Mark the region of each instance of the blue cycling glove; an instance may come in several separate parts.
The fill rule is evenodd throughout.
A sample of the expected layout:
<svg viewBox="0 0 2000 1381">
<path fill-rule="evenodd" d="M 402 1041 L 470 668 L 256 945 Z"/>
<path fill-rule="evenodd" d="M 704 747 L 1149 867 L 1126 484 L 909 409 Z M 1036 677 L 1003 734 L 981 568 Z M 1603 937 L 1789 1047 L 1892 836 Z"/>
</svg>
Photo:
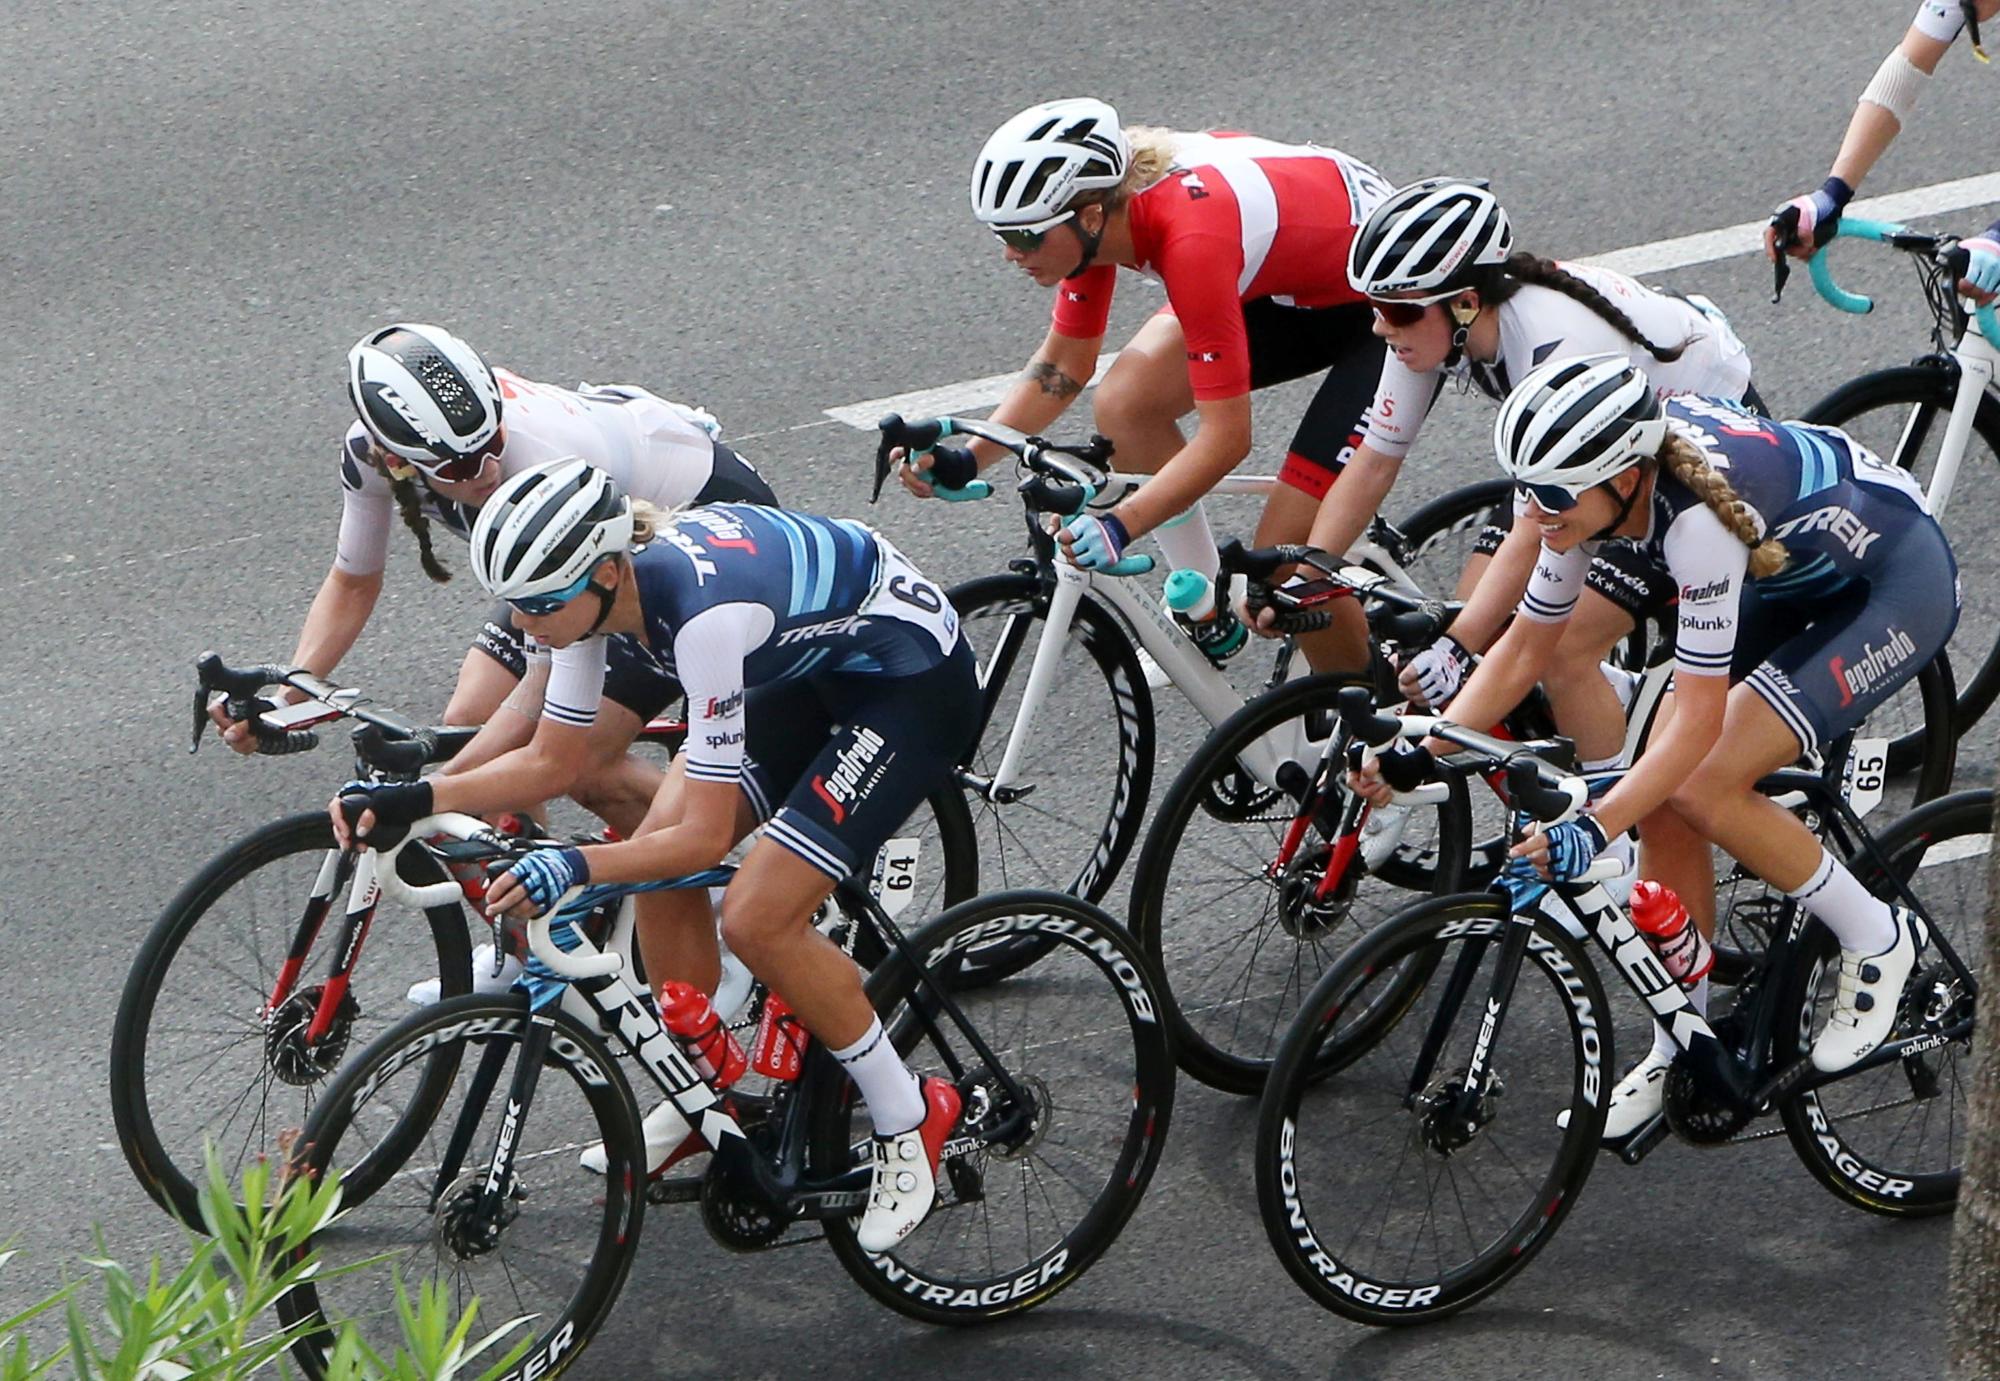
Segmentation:
<svg viewBox="0 0 2000 1381">
<path fill-rule="evenodd" d="M 345 784 L 338 794 L 351 824 L 357 820 L 363 806 L 374 813 L 375 823 L 367 836 L 356 835 L 357 841 L 365 847 L 380 850 L 392 849 L 403 840 L 414 822 L 434 813 L 432 783 L 428 780 L 411 783 L 389 783 L 353 780 Z"/>
<path fill-rule="evenodd" d="M 1075 564 L 1085 569 L 1108 569 L 1119 561 L 1131 539 L 1123 522 L 1112 513 L 1099 515 L 1085 514 L 1071 519 L 1063 530 L 1070 536 L 1072 543 L 1071 551 Z"/>
<path fill-rule="evenodd" d="M 1570 881 L 1582 874 L 1606 846 L 1607 838 L 1602 828 L 1590 814 L 1582 814 L 1573 820 L 1560 823 L 1548 828 L 1545 832 L 1549 847 L 1549 869 L 1551 877 L 1557 881 Z"/>
<path fill-rule="evenodd" d="M 590 876 L 588 864 L 578 847 L 567 846 L 560 848 L 537 850 L 512 865 L 506 872 L 517 879 L 538 914 L 547 913 L 571 888 L 588 884 Z"/>
<path fill-rule="evenodd" d="M 1968 251 L 1969 260 L 1964 279 L 1982 294 L 1991 295 L 2000 290 L 2000 240 L 1995 237 L 1993 229 L 1980 236 L 1960 241 L 1960 246 Z"/>
</svg>

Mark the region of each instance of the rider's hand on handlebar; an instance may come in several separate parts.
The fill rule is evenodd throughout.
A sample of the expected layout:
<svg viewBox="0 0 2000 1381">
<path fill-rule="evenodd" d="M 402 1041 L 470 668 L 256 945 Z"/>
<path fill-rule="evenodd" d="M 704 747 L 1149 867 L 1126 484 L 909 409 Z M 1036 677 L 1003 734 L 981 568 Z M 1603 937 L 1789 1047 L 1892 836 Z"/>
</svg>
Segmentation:
<svg viewBox="0 0 2000 1381">
<path fill-rule="evenodd" d="M 554 907 L 571 888 L 587 884 L 591 875 L 588 864 L 578 847 L 565 846 L 558 848 L 538 849 L 513 864 L 490 882 L 486 895 L 487 915 L 495 917 L 510 914 L 523 919 L 541 915 Z"/>
<path fill-rule="evenodd" d="M 360 846 L 386 851 L 401 842 L 414 822 L 434 813 L 432 783 L 428 780 L 411 783 L 385 783 L 358 781 L 348 782 L 328 805 L 336 840 L 344 850 Z"/>
<path fill-rule="evenodd" d="M 978 477 L 979 468 L 977 460 L 970 448 L 939 444 L 927 452 L 912 456 L 903 448 L 892 448 L 890 457 L 905 488 L 919 498 L 934 497 L 938 485 L 953 490 L 962 489 Z"/>
<path fill-rule="evenodd" d="M 259 745 L 248 721 L 230 718 L 226 708 L 228 702 L 225 696 L 217 696 L 208 707 L 209 718 L 216 727 L 218 736 L 225 745 L 238 754 L 245 755 L 254 755 Z"/>
<path fill-rule="evenodd" d="M 1349 790 L 1378 808 L 1393 804 L 1394 791 L 1382 777 L 1379 759 L 1372 751 L 1363 760 L 1361 768 L 1357 771 L 1349 771 L 1346 776 L 1346 783 Z"/>
<path fill-rule="evenodd" d="M 1552 825 L 1534 824 L 1519 843 L 1510 848 L 1510 856 L 1545 880 L 1568 881 L 1581 875 L 1607 844 L 1605 832 L 1589 814 Z M 1518 864 L 1510 864 L 1508 872 L 1519 877 L 1522 871 Z"/>
<path fill-rule="evenodd" d="M 1398 688 L 1403 695 L 1413 702 L 1433 710 L 1442 710 L 1459 690 L 1472 663 L 1471 656 L 1457 640 L 1442 634 L 1434 643 L 1405 658 L 1398 676 Z"/>
<path fill-rule="evenodd" d="M 1964 276 L 1957 282 L 1957 292 L 1982 305 L 1991 304 L 2000 293 L 2000 242 L 1983 235 L 1958 241 L 1958 248 L 1967 251 L 1969 258 Z"/>
<path fill-rule="evenodd" d="M 1764 248 L 1767 261 L 1775 263 L 1781 250 L 1795 259 L 1807 260 L 1833 237 L 1841 215 L 1853 195 L 1853 189 L 1838 177 L 1829 177 L 1819 189 L 1790 199 L 1776 209 L 1764 231 Z"/>
<path fill-rule="evenodd" d="M 1093 570 L 1108 569 L 1118 563 L 1131 539 L 1123 522 L 1114 513 L 1083 514 L 1069 520 L 1056 534 L 1064 555 L 1074 566 Z"/>
</svg>

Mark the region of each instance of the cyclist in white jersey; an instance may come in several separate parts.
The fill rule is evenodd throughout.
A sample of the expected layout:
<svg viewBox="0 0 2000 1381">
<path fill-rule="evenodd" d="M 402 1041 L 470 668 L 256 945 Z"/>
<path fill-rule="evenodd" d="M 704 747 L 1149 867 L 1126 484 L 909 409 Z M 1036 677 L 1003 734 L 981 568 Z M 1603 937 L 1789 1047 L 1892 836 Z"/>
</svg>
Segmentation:
<svg viewBox="0 0 2000 1381">
<path fill-rule="evenodd" d="M 1378 333 L 1389 345 L 1375 399 L 1364 420 L 1362 443 L 1322 505 L 1309 541 L 1327 551 L 1342 552 L 1363 533 L 1390 488 L 1447 380 L 1499 402 L 1533 367 L 1551 359 L 1615 351 L 1642 367 L 1661 393 L 1697 393 L 1762 407 L 1751 385 L 1751 358 L 1723 315 L 1704 299 L 1673 296 L 1606 269 L 1550 261 L 1515 250 L 1506 212 L 1484 183 L 1437 177 L 1400 189 L 1378 207 L 1355 241 L 1349 276 L 1374 304 Z M 1665 607 L 1673 590 L 1657 566 L 1614 544 L 1593 563 L 1589 588 L 1568 627 L 1546 682 L 1552 708 L 1591 771 L 1617 766 L 1625 728 L 1618 693 L 1600 670 L 1606 653 L 1647 613 Z M 1511 531 L 1488 530 L 1460 582 L 1457 594 L 1469 602 L 1448 633 L 1404 667 L 1405 692 L 1436 706 L 1450 700 L 1475 654 L 1499 636 L 1527 582 L 1539 544 L 1535 523 L 1518 505 Z"/>
<path fill-rule="evenodd" d="M 1848 202 L 1911 117 L 1925 86 L 1960 33 L 1969 28 L 1974 53 L 1985 61 L 1978 25 L 2000 15 L 2000 0 L 1923 0 L 1901 42 L 1884 60 L 1859 99 L 1830 172 L 1819 189 L 1793 197 L 1778 208 L 1764 234 L 1765 256 L 1775 263 L 1780 252 L 1805 260 L 1830 239 Z M 1971 259 L 1958 291 L 1982 303 L 1993 301 L 2000 288 L 2000 218 L 1975 236 L 1961 241 Z"/>
<path fill-rule="evenodd" d="M 450 579 L 432 547 L 433 523 L 465 537 L 480 507 L 504 479 L 562 456 L 582 455 L 610 473 L 628 492 L 662 507 L 704 501 L 774 502 L 774 495 L 752 468 L 719 440 L 719 425 L 704 411 L 669 402 L 633 385 L 563 388 L 492 368 L 464 341 L 435 326 L 400 322 L 365 336 L 349 354 L 349 392 L 358 415 L 343 440 L 340 459 L 343 507 L 334 561 L 306 618 L 291 662 L 329 676 L 364 629 L 382 590 L 394 509 L 416 537 L 423 568 L 434 582 Z M 606 678 L 607 724 L 597 765 L 578 782 L 578 800 L 622 832 L 636 827 L 659 784 L 660 770 L 623 752 L 635 732 L 679 696 L 678 686 L 656 664 L 619 647 Z M 525 643 L 503 604 L 496 605 L 462 663 L 445 722 L 483 725 L 500 707 L 528 669 Z M 230 746 L 246 754 L 256 747 L 246 725 L 228 723 L 218 707 L 214 712 Z M 465 770 L 485 755 L 475 751 L 450 770 Z"/>
</svg>

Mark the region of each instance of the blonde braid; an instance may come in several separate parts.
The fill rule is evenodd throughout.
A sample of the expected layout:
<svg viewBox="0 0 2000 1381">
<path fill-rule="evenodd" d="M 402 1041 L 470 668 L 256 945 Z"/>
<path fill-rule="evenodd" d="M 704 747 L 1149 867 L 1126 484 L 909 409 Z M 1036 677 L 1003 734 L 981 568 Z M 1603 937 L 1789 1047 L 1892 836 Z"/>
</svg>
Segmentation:
<svg viewBox="0 0 2000 1381">
<path fill-rule="evenodd" d="M 1782 543 L 1759 536 L 1756 516 L 1734 490 L 1725 475 L 1713 468 L 1702 450 L 1680 435 L 1670 435 L 1660 454 L 1662 464 L 1675 479 L 1696 495 L 1745 546 L 1751 549 L 1748 570 L 1753 579 L 1772 575 L 1784 567 L 1790 556 Z"/>
<path fill-rule="evenodd" d="M 684 505 L 660 506 L 643 499 L 634 498 L 629 500 L 634 522 L 632 545 L 634 549 L 648 545 L 664 528 L 678 519 L 684 509 Z"/>
</svg>

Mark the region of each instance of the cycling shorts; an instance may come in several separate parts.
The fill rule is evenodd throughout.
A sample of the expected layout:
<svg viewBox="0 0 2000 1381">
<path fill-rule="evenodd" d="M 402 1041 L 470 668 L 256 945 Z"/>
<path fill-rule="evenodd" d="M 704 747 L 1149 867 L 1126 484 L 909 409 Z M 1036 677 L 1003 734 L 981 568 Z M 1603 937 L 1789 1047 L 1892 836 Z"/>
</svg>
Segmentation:
<svg viewBox="0 0 2000 1381">
<path fill-rule="evenodd" d="M 694 504 L 703 504 L 736 502 L 779 507 L 776 495 L 755 468 L 729 447 L 715 441 L 711 476 L 696 496 Z"/>
<path fill-rule="evenodd" d="M 660 715 L 683 696 L 679 681 L 631 635 L 618 634 L 605 638 L 607 662 L 603 686 L 603 697 L 629 710 L 644 723 Z M 492 607 L 472 646 L 505 668 L 517 681 L 526 673 L 526 654 L 521 632 L 511 624 L 511 608 L 503 600 Z"/>
<path fill-rule="evenodd" d="M 982 698 L 975 656 L 962 636 L 951 653 L 934 667 L 902 678 L 849 674 L 772 682 L 746 690 L 744 705 L 745 757 L 740 785 L 767 836 L 837 880 L 870 868 L 881 847 L 933 792 L 947 785 L 977 736 Z"/>
<path fill-rule="evenodd" d="M 1373 313 L 1366 303 L 1301 309 L 1261 297 L 1242 304 L 1249 346 L 1252 390 L 1322 372 L 1326 372 L 1293 435 L 1279 476 L 1282 482 L 1315 498 L 1322 497 L 1361 440 L 1361 418 L 1372 402 L 1387 345 L 1372 333 Z"/>
<path fill-rule="evenodd" d="M 1896 690 L 1916 676 L 1945 647 L 1959 619 L 1960 603 L 1957 569 L 1945 536 L 1933 522 L 1912 524 L 1863 579 L 1858 578 L 1829 596 L 1794 602 L 1760 597 L 1755 580 L 1746 583 L 1740 600 L 1736 653 L 1730 674 L 1765 700 L 1798 738 L 1804 750 L 1822 746 L 1857 726 Z"/>
</svg>

